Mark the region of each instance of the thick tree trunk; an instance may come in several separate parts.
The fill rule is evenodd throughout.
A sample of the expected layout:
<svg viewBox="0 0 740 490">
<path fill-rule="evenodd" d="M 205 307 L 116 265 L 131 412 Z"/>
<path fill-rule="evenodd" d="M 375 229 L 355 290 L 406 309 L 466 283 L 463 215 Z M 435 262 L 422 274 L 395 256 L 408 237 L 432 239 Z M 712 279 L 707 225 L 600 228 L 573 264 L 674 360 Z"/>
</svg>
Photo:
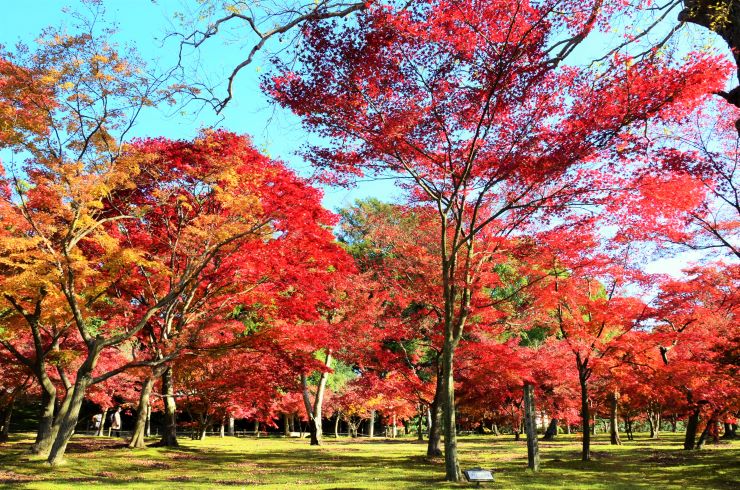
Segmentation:
<svg viewBox="0 0 740 490">
<path fill-rule="evenodd" d="M 258 419 L 256 419 L 254 423 L 254 429 L 255 437 L 258 438 L 260 437 L 259 426 L 260 428 L 260 423 Z"/>
<path fill-rule="evenodd" d="M 685 437 L 684 444 L 684 450 L 690 450 L 694 449 L 696 438 L 696 433 L 698 428 L 699 418 L 701 410 L 701 407 L 696 407 L 691 413 L 687 421 Z"/>
<path fill-rule="evenodd" d="M 497 423 L 493 422 L 495 423 L 492 423 L 492 431 L 493 435 L 497 436 L 501 435 L 500 434 Z"/>
<path fill-rule="evenodd" d="M 734 0 L 683 0 L 684 9 L 678 15 L 678 21 L 693 23 L 706 28 L 719 34 L 727 43 L 734 57 L 738 76 L 740 76 L 740 10 Z M 736 87 L 728 92 L 719 92 L 730 104 L 740 107 L 740 87 Z M 735 126 L 740 133 L 740 120 L 736 120 Z M 726 18 L 722 13 L 726 13 Z"/>
<path fill-rule="evenodd" d="M 609 400 L 610 404 L 610 444 L 615 445 L 621 445 L 622 443 L 619 436 L 618 419 L 618 413 L 619 393 L 615 391 L 610 394 Z"/>
<path fill-rule="evenodd" d="M 462 474 L 459 465 L 457 451 L 457 437 L 456 430 L 454 376 L 454 369 L 453 364 L 455 343 L 449 338 L 445 340 L 443 349 L 442 362 L 443 383 L 442 397 L 444 437 L 444 452 L 445 460 L 446 480 L 457 482 L 462 480 Z"/>
<path fill-rule="evenodd" d="M 47 462 L 53 466 L 62 464 L 67 445 L 73 434 L 78 420 L 80 411 L 85 395 L 87 387 L 92 383 L 92 369 L 89 365 L 95 365 L 88 359 L 83 366 L 77 373 L 77 379 L 72 392 L 71 396 L 67 396 L 70 401 L 66 412 L 61 420 L 48 457 Z"/>
<path fill-rule="evenodd" d="M 56 413 L 52 427 L 51 434 L 52 443 L 55 440 L 62 424 L 62 422 L 65 418 L 70 408 L 73 399 L 74 387 L 76 385 L 70 385 L 65 388 L 65 395 L 59 407 L 56 411 Z M 42 454 L 47 455 L 51 448 L 51 443 L 49 446 Z M 105 423 L 101 420 L 101 426 Z"/>
<path fill-rule="evenodd" d="M 543 437 L 543 441 L 550 441 L 554 440 L 557 435 L 558 429 L 558 419 L 556 418 L 551 419 Z"/>
<path fill-rule="evenodd" d="M 289 417 L 287 413 L 284 413 L 283 416 L 284 429 L 283 433 L 285 437 L 289 437 L 290 435 L 290 424 Z"/>
<path fill-rule="evenodd" d="M 155 382 L 154 376 L 149 376 L 143 383 L 138 406 L 136 419 L 133 433 L 128 445 L 129 448 L 142 448 L 146 447 L 145 438 L 147 415 L 150 399 L 150 395 Z"/>
<path fill-rule="evenodd" d="M 673 414 L 671 417 L 671 431 L 674 433 L 678 432 L 677 431 L 677 426 L 678 418 L 676 414 Z"/>
<path fill-rule="evenodd" d="M 322 440 L 321 433 L 321 428 L 317 424 L 315 419 L 311 418 L 308 422 L 309 430 L 310 445 L 321 445 Z"/>
<path fill-rule="evenodd" d="M 582 372 L 579 375 L 579 379 L 581 391 L 581 407 L 582 429 L 582 461 L 590 461 L 590 444 L 591 432 L 589 424 L 590 422 L 590 412 L 588 400 L 589 397 L 588 392 L 588 382 L 586 374 Z M 579 371 L 583 371 L 580 368 Z"/>
<path fill-rule="evenodd" d="M 56 401 L 56 389 L 47 376 L 48 383 L 44 382 L 41 384 L 42 396 L 39 424 L 35 441 L 31 448 L 31 454 L 46 454 L 50 448 L 53 441 L 53 434 L 52 429 L 54 420 Z"/>
<path fill-rule="evenodd" d="M 301 374 L 301 379 L 303 390 L 303 399 L 309 421 L 310 445 L 320 445 L 322 437 L 322 408 L 325 389 L 329 373 L 325 370 L 320 377 L 315 396 L 313 406 L 311 405 L 310 396 L 306 374 Z M 331 350 L 327 352 L 325 364 L 328 369 L 331 366 L 332 358 Z"/>
<path fill-rule="evenodd" d="M 728 423 L 729 422 L 724 422 L 724 433 L 722 437 L 724 439 L 734 439 L 736 436 L 736 432 L 737 428 L 736 424 Z"/>
<path fill-rule="evenodd" d="M 233 416 L 229 414 L 228 419 L 228 426 L 227 433 L 230 437 L 235 435 L 235 420 Z"/>
<path fill-rule="evenodd" d="M 159 446 L 168 447 L 179 447 L 177 439 L 176 403 L 174 395 L 174 383 L 172 367 L 168 367 L 162 375 L 162 393 L 164 400 L 164 420 L 162 437 L 158 444 Z"/>
<path fill-rule="evenodd" d="M 570 423 L 566 423 L 566 434 L 570 435 L 571 433 L 571 428 Z"/>
<path fill-rule="evenodd" d="M 525 426 L 527 437 L 527 445 L 528 467 L 534 471 L 539 471 L 540 462 L 536 423 L 536 411 L 533 385 L 528 383 L 524 385 Z"/>
<path fill-rule="evenodd" d="M 427 457 L 441 457 L 443 453 L 441 449 L 441 399 L 443 388 L 442 386 L 443 382 L 442 374 L 438 362 L 436 380 L 435 395 L 429 410 L 431 422 L 429 426 L 429 432 L 427 450 Z"/>
</svg>

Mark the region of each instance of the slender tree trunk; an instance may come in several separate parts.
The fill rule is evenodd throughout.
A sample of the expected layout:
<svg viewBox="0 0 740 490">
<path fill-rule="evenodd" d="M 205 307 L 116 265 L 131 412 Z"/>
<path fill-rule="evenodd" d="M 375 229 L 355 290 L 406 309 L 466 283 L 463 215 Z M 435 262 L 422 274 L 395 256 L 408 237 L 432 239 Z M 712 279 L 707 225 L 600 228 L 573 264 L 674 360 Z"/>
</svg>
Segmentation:
<svg viewBox="0 0 740 490">
<path fill-rule="evenodd" d="M 2 418 L 0 421 L 0 443 L 8 441 L 9 437 L 9 431 L 12 415 L 14 408 L 16 397 L 14 396 L 10 398 L 8 405 L 5 408 Z"/>
<path fill-rule="evenodd" d="M 335 415 L 334 433 L 334 437 L 338 439 L 339 437 L 339 428 L 340 416 L 338 411 Z"/>
<path fill-rule="evenodd" d="M 226 434 L 225 421 L 224 417 L 223 419 L 222 417 L 220 425 L 219 434 L 220 438 L 224 438 Z"/>
<path fill-rule="evenodd" d="M 693 450 L 695 445 L 701 407 L 696 407 L 691 413 L 688 419 L 685 436 L 684 445 L 684 450 Z"/>
<path fill-rule="evenodd" d="M 138 406 L 136 419 L 133 433 L 128 445 L 129 448 L 142 448 L 146 447 L 145 435 L 147 422 L 147 415 L 150 399 L 150 395 L 155 382 L 154 376 L 149 376 L 143 383 Z"/>
<path fill-rule="evenodd" d="M 650 433 L 650 439 L 658 439 L 659 435 L 660 425 L 660 411 L 652 409 L 648 413 L 648 418 Z"/>
<path fill-rule="evenodd" d="M 462 474 L 459 465 L 457 451 L 457 442 L 455 409 L 454 371 L 453 364 L 455 343 L 452 339 L 446 338 L 444 345 L 442 359 L 443 387 L 442 406 L 443 406 L 444 450 L 446 475 L 446 480 L 457 482 L 462 480 Z"/>
<path fill-rule="evenodd" d="M 375 420 L 376 415 L 376 411 L 375 410 L 371 410 L 370 414 L 370 418 L 368 424 L 368 433 L 370 438 L 374 438 Z"/>
<path fill-rule="evenodd" d="M 427 452 L 427 457 L 441 457 L 443 453 L 441 449 L 441 400 L 443 388 L 443 378 L 438 361 L 437 366 L 437 371 L 435 391 L 435 395 L 429 410 L 430 418 Z"/>
<path fill-rule="evenodd" d="M 571 433 L 571 428 L 570 423 L 566 423 L 566 434 L 570 435 Z"/>
<path fill-rule="evenodd" d="M 492 431 L 493 435 L 497 436 L 501 435 L 500 434 L 497 423 L 493 421 L 492 426 Z"/>
<path fill-rule="evenodd" d="M 287 413 L 284 413 L 283 416 L 284 430 L 283 432 L 285 437 L 289 437 L 290 436 L 290 432 L 289 417 Z"/>
<path fill-rule="evenodd" d="M 178 447 L 179 445 L 177 438 L 176 403 L 174 393 L 174 383 L 172 367 L 167 367 L 162 376 L 162 392 L 164 400 L 164 421 L 162 437 L 158 444 L 159 446 L 168 447 Z"/>
<path fill-rule="evenodd" d="M 582 444 L 582 461 L 590 461 L 590 443 L 591 431 L 589 425 L 591 416 L 589 412 L 590 412 L 588 400 L 588 381 L 585 373 L 581 372 L 579 375 L 579 379 L 581 390 L 581 402 L 582 434 L 583 439 Z M 580 368 L 579 371 L 583 371 Z"/>
<path fill-rule="evenodd" d="M 234 415 L 228 415 L 228 430 L 227 434 L 230 436 L 234 436 L 235 434 L 235 430 L 234 424 L 235 426 L 235 420 L 233 416 Z"/>
<path fill-rule="evenodd" d="M 618 413 L 619 393 L 615 391 L 610 394 L 609 400 L 610 404 L 610 444 L 615 445 L 621 445 L 622 443 L 619 436 L 618 419 Z"/>
<path fill-rule="evenodd" d="M 709 433 L 712 422 L 711 418 L 707 423 L 698 440 L 696 443 L 695 448 L 697 450 L 701 450 L 703 447 L 705 443 Z"/>
<path fill-rule="evenodd" d="M 699 439 L 696 444 L 695 449 L 700 450 L 702 449 L 709 435 L 713 429 L 716 429 L 719 411 L 714 411 L 707 422 L 705 427 L 701 434 Z"/>
<path fill-rule="evenodd" d="M 527 445 L 528 467 L 534 471 L 539 471 L 540 462 L 536 423 L 536 412 L 534 392 L 534 386 L 528 383 L 524 385 L 525 426 L 527 437 Z"/>
<path fill-rule="evenodd" d="M 677 431 L 677 426 L 678 418 L 676 414 L 673 414 L 671 417 L 671 431 L 674 433 L 678 432 Z"/>
<path fill-rule="evenodd" d="M 150 437 L 151 435 L 151 404 L 147 404 L 146 409 L 146 416 L 145 431 L 144 436 L 146 437 Z"/>
<path fill-rule="evenodd" d="M 424 408 L 422 404 L 419 404 L 418 413 L 417 437 L 417 440 L 421 442 L 423 441 L 423 424 L 424 412 L 423 408 Z"/>
<path fill-rule="evenodd" d="M 101 421 L 97 431 L 95 435 L 101 438 L 104 434 L 104 429 L 105 423 L 107 419 L 108 408 L 104 408 L 102 413 L 101 416 Z"/>
<path fill-rule="evenodd" d="M 557 435 L 558 429 L 558 419 L 556 418 L 551 419 L 543 437 L 543 441 L 550 441 L 554 440 Z"/>
</svg>

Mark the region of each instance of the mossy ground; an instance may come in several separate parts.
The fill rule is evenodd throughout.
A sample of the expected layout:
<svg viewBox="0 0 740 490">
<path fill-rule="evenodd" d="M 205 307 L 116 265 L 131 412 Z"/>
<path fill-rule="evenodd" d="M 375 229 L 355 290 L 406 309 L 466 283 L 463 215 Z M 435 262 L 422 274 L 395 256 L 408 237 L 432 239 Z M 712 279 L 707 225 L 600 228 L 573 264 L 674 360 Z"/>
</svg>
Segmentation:
<svg viewBox="0 0 740 490">
<path fill-rule="evenodd" d="M 464 487 L 443 482 L 443 461 L 426 459 L 424 445 L 409 437 L 394 440 L 327 438 L 322 447 L 310 447 L 306 439 L 209 437 L 202 441 L 182 440 L 180 449 L 150 448 L 130 451 L 120 439 L 75 437 L 69 447 L 66 465 L 52 469 L 27 454 L 31 434 L 13 436 L 10 442 L 0 446 L 0 486 L 37 489 L 100 488 L 244 488 L 258 485 L 264 488 L 427 488 Z M 593 446 L 593 462 L 580 462 L 578 435 L 559 435 L 556 442 L 541 442 L 542 471 L 535 475 L 526 469 L 526 446 L 524 441 L 515 442 L 511 436 L 466 436 L 460 438 L 460 455 L 462 468 L 479 467 L 495 469 L 496 483 L 482 485 L 488 488 L 616 488 L 705 489 L 740 488 L 740 441 L 708 444 L 704 450 L 687 452 L 681 449 L 681 434 L 667 433 L 656 442 L 639 433 L 634 441 L 625 441 L 623 446 L 610 446 L 606 435 L 597 436 Z"/>
</svg>

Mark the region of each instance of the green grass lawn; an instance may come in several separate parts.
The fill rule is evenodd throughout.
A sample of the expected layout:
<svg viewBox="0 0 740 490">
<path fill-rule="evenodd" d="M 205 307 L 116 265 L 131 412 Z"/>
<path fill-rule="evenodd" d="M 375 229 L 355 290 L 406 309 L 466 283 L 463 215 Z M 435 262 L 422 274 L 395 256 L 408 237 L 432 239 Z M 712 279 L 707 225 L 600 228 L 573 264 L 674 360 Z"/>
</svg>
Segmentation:
<svg viewBox="0 0 740 490">
<path fill-rule="evenodd" d="M 182 447 L 178 449 L 151 448 L 130 451 L 120 439 L 79 437 L 70 442 L 66 465 L 52 469 L 27 454 L 30 438 L 17 435 L 0 448 L 0 486 L 40 489 L 55 488 L 198 488 L 263 486 L 267 488 L 403 488 L 460 487 L 443 482 L 443 460 L 428 460 L 425 456 L 426 446 L 410 438 L 397 440 L 328 438 L 322 447 L 310 447 L 307 440 L 272 438 L 208 438 L 202 441 L 181 440 Z M 468 436 L 460 438 L 460 455 L 462 468 L 479 467 L 495 469 L 496 483 L 483 485 L 489 488 L 700 488 L 705 489 L 740 488 L 740 441 L 708 444 L 703 451 L 681 451 L 681 434 L 663 434 L 659 441 L 652 441 L 640 433 L 634 442 L 626 441 L 623 446 L 610 446 L 606 435 L 597 436 L 593 446 L 593 462 L 579 462 L 579 437 L 560 435 L 556 442 L 540 442 L 543 470 L 536 475 L 526 470 L 526 445 L 524 441 L 515 442 L 511 436 Z"/>
</svg>

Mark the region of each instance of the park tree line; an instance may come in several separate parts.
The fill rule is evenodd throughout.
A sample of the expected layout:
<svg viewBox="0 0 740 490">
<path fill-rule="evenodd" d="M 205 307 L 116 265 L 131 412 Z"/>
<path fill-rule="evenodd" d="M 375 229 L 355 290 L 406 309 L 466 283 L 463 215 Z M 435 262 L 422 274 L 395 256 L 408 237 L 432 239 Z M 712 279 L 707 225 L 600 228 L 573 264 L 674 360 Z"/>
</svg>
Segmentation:
<svg viewBox="0 0 740 490">
<path fill-rule="evenodd" d="M 14 404 L 25 397 L 40 401 L 37 436 L 31 450 L 58 465 L 78 424 L 85 399 L 106 409 L 125 401 L 137 415 L 130 447 L 143 447 L 150 412 L 163 412 L 161 445 L 176 446 L 178 421 L 185 413 L 198 438 L 214 427 L 233 427 L 233 419 L 249 419 L 258 427 L 306 425 L 312 446 L 321 444 L 326 420 L 372 431 L 380 418 L 393 435 L 401 425 L 427 429 L 429 456 L 444 456 L 447 480 L 459 481 L 458 430 L 528 432 L 531 466 L 537 468 L 535 415 L 549 422 L 545 438 L 557 437 L 558 429 L 582 431 L 584 461 L 590 460 L 590 438 L 599 418 L 607 419 L 613 445 L 631 437 L 634 424 L 648 424 L 652 437 L 658 437 L 664 420 L 685 428 L 685 450 L 699 449 L 722 428 L 725 437 L 734 437 L 740 395 L 737 380 L 740 298 L 737 109 L 720 99 L 734 66 L 723 55 L 699 51 L 680 57 L 659 45 L 633 54 L 627 44 L 598 63 L 570 63 L 580 44 L 634 11 L 630 2 L 596 2 L 505 0 L 336 5 L 323 2 L 285 27 L 299 37 L 292 60 L 276 59 L 261 87 L 275 102 L 298 115 L 318 145 L 306 145 L 303 157 L 317 168 L 319 181 L 307 179 L 257 150 L 247 136 L 210 128 L 189 141 L 128 137 L 141 110 L 205 97 L 199 88 L 153 72 L 133 53 L 118 49 L 92 28 L 75 35 L 47 30 L 35 46 L 0 52 L 0 145 L 23 163 L 4 164 L 0 186 L 0 387 L 1 428 L 7 434 Z M 359 201 L 335 214 L 323 208 L 317 184 L 341 186 L 363 177 L 394 177 L 405 195 L 403 202 Z M 647 273 L 644 257 L 683 249 L 702 251 L 703 259 L 678 277 Z M 227 17 L 249 23 L 249 7 L 235 5 Z M 197 45 L 219 33 L 215 28 L 183 42 Z M 274 35 L 254 29 L 264 41 Z"/>
</svg>

